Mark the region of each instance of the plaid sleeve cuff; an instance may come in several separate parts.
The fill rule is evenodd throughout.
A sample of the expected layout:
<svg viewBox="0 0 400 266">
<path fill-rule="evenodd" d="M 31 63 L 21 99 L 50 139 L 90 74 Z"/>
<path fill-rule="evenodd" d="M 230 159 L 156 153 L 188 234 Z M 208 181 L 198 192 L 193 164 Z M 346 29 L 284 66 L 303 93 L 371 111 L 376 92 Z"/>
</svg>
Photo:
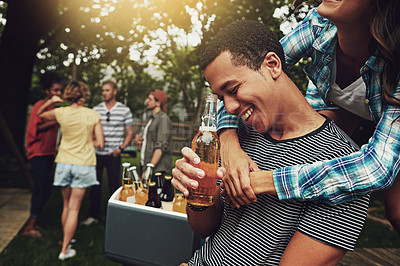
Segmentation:
<svg viewBox="0 0 400 266">
<path fill-rule="evenodd" d="M 275 188 L 277 195 L 280 200 L 297 199 L 301 199 L 301 196 L 297 180 L 298 176 L 297 177 L 297 172 L 296 165 L 292 167 L 286 167 L 274 170 L 273 173 L 273 180 Z"/>
</svg>

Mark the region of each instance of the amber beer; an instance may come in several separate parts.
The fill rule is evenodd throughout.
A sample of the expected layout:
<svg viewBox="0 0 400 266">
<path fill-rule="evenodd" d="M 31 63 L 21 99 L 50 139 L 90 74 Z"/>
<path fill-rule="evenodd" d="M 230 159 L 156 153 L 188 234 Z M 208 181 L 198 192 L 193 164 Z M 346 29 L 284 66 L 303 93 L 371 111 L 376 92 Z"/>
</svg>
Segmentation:
<svg viewBox="0 0 400 266">
<path fill-rule="evenodd" d="M 186 214 L 186 209 L 187 201 L 182 193 L 176 193 L 174 197 L 173 206 L 173 210 L 174 212 L 178 212 Z"/>
<path fill-rule="evenodd" d="M 200 158 L 200 163 L 194 166 L 202 169 L 205 173 L 205 177 L 201 179 L 194 178 L 199 184 L 197 189 L 188 188 L 189 190 L 189 195 L 187 198 L 187 202 L 196 206 L 210 206 L 214 204 L 214 201 L 216 189 L 217 171 L 219 162 L 219 146 L 220 146 L 216 130 L 216 95 L 210 94 L 206 96 L 206 103 L 199 131 L 194 138 L 192 142 L 192 149 Z"/>
<path fill-rule="evenodd" d="M 135 203 L 135 199 L 134 195 L 135 195 L 133 187 L 132 178 L 128 170 L 130 163 L 126 162 L 125 162 L 121 165 L 123 166 L 122 175 L 122 188 L 120 192 L 119 199 L 119 200 L 132 203 Z"/>
</svg>

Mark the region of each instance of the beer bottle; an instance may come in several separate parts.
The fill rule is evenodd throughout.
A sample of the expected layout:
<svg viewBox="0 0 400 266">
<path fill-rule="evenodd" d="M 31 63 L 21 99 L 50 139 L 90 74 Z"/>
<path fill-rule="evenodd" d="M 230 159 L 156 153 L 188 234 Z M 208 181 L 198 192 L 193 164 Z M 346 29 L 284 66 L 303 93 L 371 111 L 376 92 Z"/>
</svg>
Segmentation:
<svg viewBox="0 0 400 266">
<path fill-rule="evenodd" d="M 141 183 L 141 179 L 140 179 L 138 174 L 137 171 L 137 167 L 135 166 L 131 166 L 133 167 L 128 168 L 128 170 L 133 180 L 133 182 L 135 190 L 136 191 L 142 186 Z"/>
<path fill-rule="evenodd" d="M 151 181 L 149 184 L 149 190 L 148 199 L 145 205 L 148 206 L 157 208 L 161 208 L 161 201 L 159 196 L 157 193 L 156 183 Z"/>
<path fill-rule="evenodd" d="M 172 179 L 171 175 L 165 175 L 164 177 L 164 181 L 161 193 L 160 192 L 160 197 L 163 209 L 166 210 L 172 211 L 173 209 L 173 202 L 172 202 L 174 198 L 174 191 L 171 183 L 171 179 Z"/>
<path fill-rule="evenodd" d="M 178 193 L 175 194 L 173 204 L 173 210 L 174 212 L 178 212 L 186 214 L 186 208 L 187 202 L 183 194 L 178 192 Z"/>
<path fill-rule="evenodd" d="M 173 188 L 171 183 L 171 179 L 172 179 L 171 175 L 165 175 L 164 180 L 164 182 L 160 196 L 161 201 L 172 202 L 174 198 L 174 193 Z"/>
<path fill-rule="evenodd" d="M 160 194 L 162 190 L 163 182 L 163 174 L 161 172 L 157 172 L 153 174 L 153 179 L 152 181 L 156 182 L 157 192 L 157 194 Z"/>
<path fill-rule="evenodd" d="M 217 172 L 219 161 L 219 148 L 220 146 L 216 130 L 216 102 L 217 96 L 213 94 L 207 94 L 205 101 L 205 106 L 203 114 L 201 118 L 201 124 L 197 133 L 192 141 L 192 149 L 200 158 L 200 163 L 194 166 L 202 169 L 205 173 L 205 177 L 201 179 L 194 178 L 199 184 L 198 188 L 196 189 L 189 188 L 189 195 L 187 198 L 187 202 L 196 206 L 210 206 L 214 204 L 216 187 Z"/>
<path fill-rule="evenodd" d="M 154 165 L 150 163 L 147 163 L 145 173 L 142 181 L 143 187 L 143 188 L 148 189 L 149 182 L 152 180 L 153 171 L 154 167 Z"/>
<path fill-rule="evenodd" d="M 132 203 L 135 203 L 135 199 L 134 194 L 132 179 L 130 174 L 128 170 L 130 163 L 125 161 L 122 165 L 123 168 L 122 173 L 122 188 L 119 195 L 119 200 Z"/>
</svg>

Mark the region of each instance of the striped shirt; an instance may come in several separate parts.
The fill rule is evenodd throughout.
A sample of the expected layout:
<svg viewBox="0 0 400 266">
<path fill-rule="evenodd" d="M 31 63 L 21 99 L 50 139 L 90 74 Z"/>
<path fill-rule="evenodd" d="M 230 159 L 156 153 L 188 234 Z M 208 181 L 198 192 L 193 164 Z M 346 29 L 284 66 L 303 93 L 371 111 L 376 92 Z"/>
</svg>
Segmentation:
<svg viewBox="0 0 400 266">
<path fill-rule="evenodd" d="M 381 97 L 382 85 L 381 79 L 384 62 L 380 57 L 372 55 L 359 72 L 366 86 L 366 99 L 371 117 L 377 125 L 373 135 L 367 144 L 363 146 L 359 152 L 337 159 L 305 165 L 300 165 L 273 170 L 275 188 L 280 199 L 288 199 L 292 198 L 312 200 L 316 199 L 332 203 L 337 203 L 352 200 L 377 190 L 385 189 L 390 187 L 400 169 L 400 119 L 400 108 L 392 106 L 383 106 Z M 317 110 L 337 108 L 330 102 L 325 102 L 330 87 L 331 75 L 334 65 L 334 52 L 337 42 L 337 27 L 328 20 L 321 17 L 314 8 L 298 26 L 281 40 L 288 66 L 292 66 L 303 57 L 311 56 L 312 62 L 304 68 L 306 73 L 317 87 L 310 87 L 305 97 L 312 107 Z M 233 127 L 237 128 L 239 118 L 226 113 L 225 108 L 219 108 L 218 115 L 218 129 Z M 400 96 L 400 82 L 395 93 L 396 98 Z"/>
<path fill-rule="evenodd" d="M 221 198 L 224 208 L 221 225 L 215 234 L 210 237 L 200 249 L 196 251 L 188 265 L 278 265 L 282 255 L 294 233 L 298 231 L 313 239 L 325 244 L 349 250 L 353 250 L 365 220 L 369 202 L 369 195 L 357 200 L 336 205 L 335 206 L 317 202 L 287 200 L 289 201 L 280 201 L 276 196 L 268 195 L 258 195 L 255 203 L 238 208 L 231 208 Z M 294 164 L 309 163 L 314 161 L 328 159 L 353 152 L 358 148 L 332 121 L 327 120 L 320 128 L 302 137 L 280 141 L 275 140 L 267 134 L 258 133 L 251 127 L 241 122 L 238 133 L 240 145 L 257 164 L 261 170 L 268 170 Z"/>
<path fill-rule="evenodd" d="M 96 149 L 96 154 L 101 155 L 108 155 L 115 150 L 123 143 L 125 135 L 125 127 L 128 126 L 133 125 L 133 121 L 132 114 L 129 108 L 118 101 L 109 111 L 104 102 L 103 102 L 93 108 L 96 112 L 97 111 L 100 115 L 101 122 L 105 139 L 104 148 L 102 149 Z"/>
</svg>

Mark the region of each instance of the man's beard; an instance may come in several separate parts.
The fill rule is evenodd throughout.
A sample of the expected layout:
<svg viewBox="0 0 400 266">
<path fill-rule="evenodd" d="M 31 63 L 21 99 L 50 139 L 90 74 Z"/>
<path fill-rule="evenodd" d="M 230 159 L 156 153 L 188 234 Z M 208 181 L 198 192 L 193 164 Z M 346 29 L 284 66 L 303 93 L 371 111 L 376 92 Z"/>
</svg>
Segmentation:
<svg viewBox="0 0 400 266">
<path fill-rule="evenodd" d="M 103 97 L 104 102 L 108 103 L 108 102 L 112 101 L 113 98 L 112 97 L 108 99 L 106 99 Z"/>
</svg>

